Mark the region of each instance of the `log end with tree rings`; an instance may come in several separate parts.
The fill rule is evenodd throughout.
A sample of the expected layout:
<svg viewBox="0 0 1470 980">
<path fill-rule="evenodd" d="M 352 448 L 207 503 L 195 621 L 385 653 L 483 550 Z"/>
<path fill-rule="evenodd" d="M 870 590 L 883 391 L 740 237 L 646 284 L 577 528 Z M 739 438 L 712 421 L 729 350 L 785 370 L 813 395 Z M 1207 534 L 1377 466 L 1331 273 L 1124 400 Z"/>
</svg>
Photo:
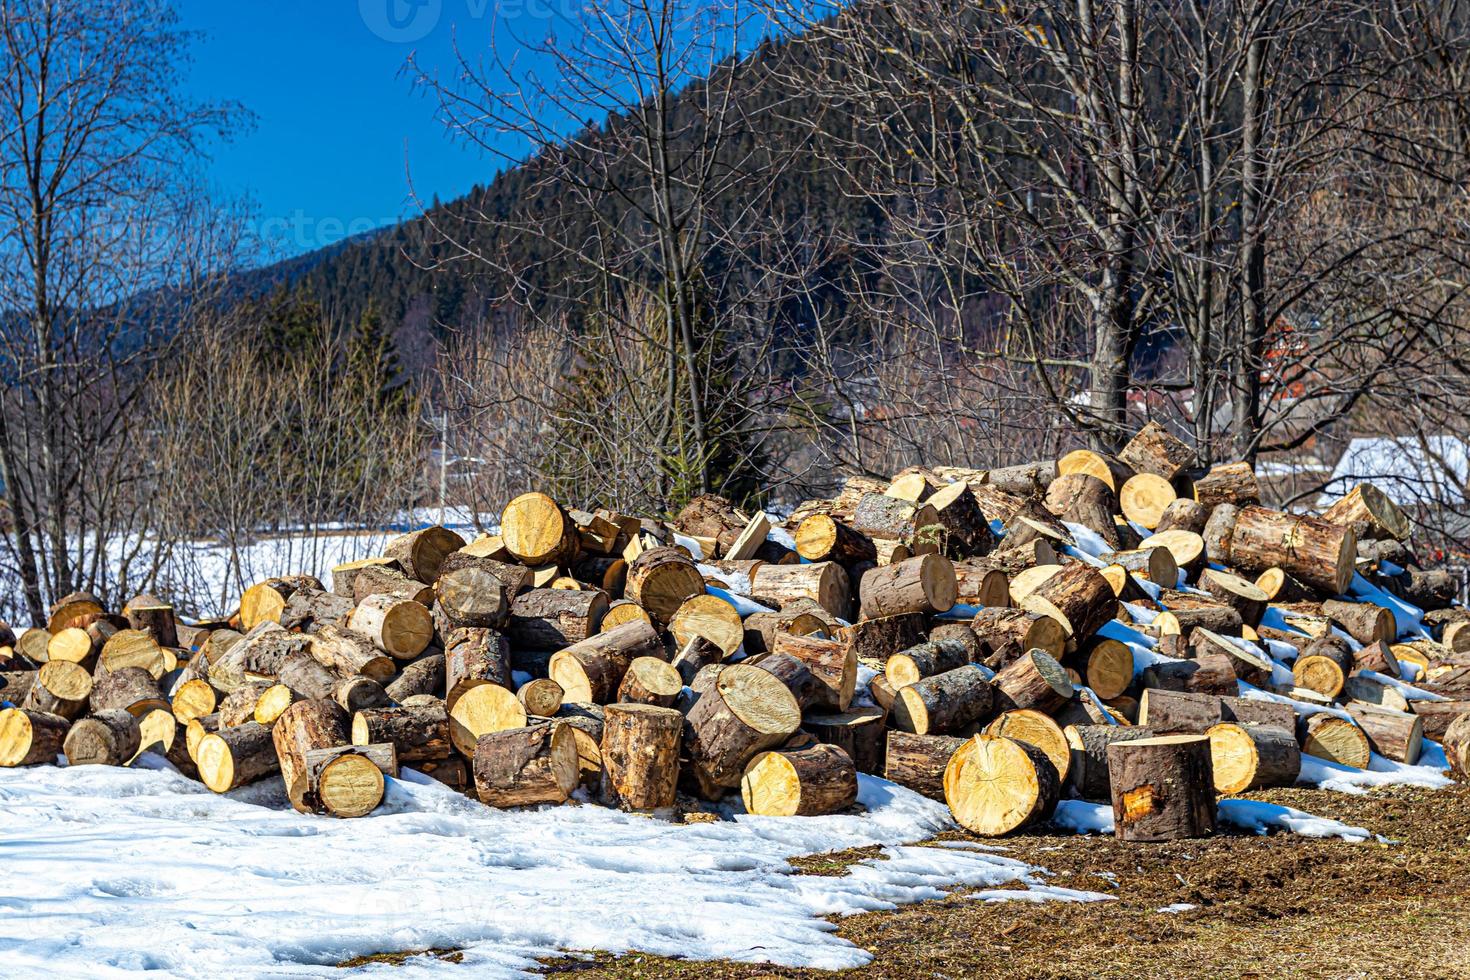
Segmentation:
<svg viewBox="0 0 1470 980">
<path fill-rule="evenodd" d="M 1131 472 L 1127 467 L 1115 460 L 1093 451 L 1084 449 L 1078 449 L 1068 453 L 1058 460 L 1056 465 L 1058 476 L 1081 474 L 1094 477 L 1100 480 L 1116 493 L 1127 479 Z"/>
<path fill-rule="evenodd" d="M 462 693 L 448 713 L 450 738 L 455 748 L 469 759 L 474 756 L 476 743 L 482 735 L 526 726 L 528 716 L 525 708 L 511 691 L 498 685 L 486 683 L 470 688 Z"/>
<path fill-rule="evenodd" d="M 71 723 L 59 716 L 43 712 L 17 708 L 0 709 L 0 767 L 8 768 L 41 764 L 55 764 L 58 755 L 62 752 L 65 738 Z"/>
<path fill-rule="evenodd" d="M 718 645 L 727 657 L 734 654 L 744 641 L 744 624 L 741 616 L 730 602 L 711 594 L 699 594 L 691 597 L 681 604 L 670 621 L 669 629 L 681 649 L 693 635 L 701 636 Z"/>
<path fill-rule="evenodd" d="M 312 776 L 313 792 L 327 811 L 335 817 L 352 818 L 368 815 L 381 803 L 385 790 L 384 776 L 379 766 L 362 754 L 347 753 L 338 756 L 325 764 L 320 771 Z"/>
<path fill-rule="evenodd" d="M 1367 737 L 1361 729 L 1350 721 L 1323 713 L 1309 716 L 1304 721 L 1304 736 L 1301 742 L 1302 751 L 1309 755 L 1354 768 L 1366 769 L 1371 761 L 1371 749 Z"/>
<path fill-rule="evenodd" d="M 834 745 L 819 743 L 797 751 L 783 750 L 769 751 L 756 756 L 746 768 L 741 781 L 741 797 L 748 813 L 764 816 L 813 816 L 833 813 L 848 808 L 856 802 L 858 791 L 857 769 L 846 752 Z"/>
<path fill-rule="evenodd" d="M 674 667 L 664 660 L 654 657 L 637 657 L 630 663 L 618 688 L 618 700 L 622 702 L 667 707 L 672 706 L 684 686 L 682 677 Z"/>
<path fill-rule="evenodd" d="M 706 591 L 704 580 L 696 565 L 682 550 L 664 547 L 651 549 L 642 553 L 630 564 L 625 585 L 625 596 L 642 606 L 652 619 L 659 624 L 668 624 L 687 600 Z"/>
<path fill-rule="evenodd" d="M 945 800 L 956 820 L 969 831 L 986 836 L 1000 836 L 1049 818 L 1055 810 L 1060 794 L 1060 780 L 1049 758 L 1037 747 L 1000 736 L 976 735 L 954 751 L 944 771 L 943 784 Z"/>
<path fill-rule="evenodd" d="M 504 547 L 522 563 L 531 567 L 568 562 L 573 557 L 577 539 L 574 528 L 563 509 L 550 497 L 543 493 L 531 492 L 518 496 L 505 506 L 501 516 L 501 540 Z"/>
<path fill-rule="evenodd" d="M 1087 651 L 1083 674 L 1087 685 L 1102 699 L 1109 699 L 1123 694 L 1132 684 L 1134 676 L 1134 660 L 1132 651 L 1126 644 L 1111 638 L 1095 639 Z"/>
<path fill-rule="evenodd" d="M 652 626 L 652 619 L 641 606 L 629 599 L 622 599 L 611 603 L 601 620 L 599 632 L 607 632 L 619 626 L 632 622 L 641 622 Z"/>
<path fill-rule="evenodd" d="M 1223 722 L 1210 727 L 1206 733 L 1209 738 L 1214 783 L 1217 793 L 1228 795 L 1261 788 L 1293 785 L 1299 773 L 1301 752 L 1293 733 L 1272 727 Z"/>
<path fill-rule="evenodd" d="M 1165 511 L 1178 495 L 1169 480 L 1157 475 L 1148 473 L 1138 473 L 1128 478 L 1118 492 L 1119 505 L 1124 517 L 1151 531 L 1158 525 Z"/>
<path fill-rule="evenodd" d="M 1058 778 L 1066 782 L 1070 768 L 1070 746 L 1063 730 L 1051 716 L 1029 709 L 1018 709 L 1004 712 L 988 724 L 985 730 L 986 734 L 1006 737 L 1035 746 L 1043 751 L 1056 769 Z"/>
<path fill-rule="evenodd" d="M 1205 557 L 1205 541 L 1201 535 L 1187 530 L 1175 529 L 1157 533 L 1143 539 L 1139 545 L 1140 549 L 1163 547 L 1167 549 L 1180 569 L 1192 569 L 1198 567 Z M 1159 583 L 1167 586 L 1172 583 Z"/>
</svg>

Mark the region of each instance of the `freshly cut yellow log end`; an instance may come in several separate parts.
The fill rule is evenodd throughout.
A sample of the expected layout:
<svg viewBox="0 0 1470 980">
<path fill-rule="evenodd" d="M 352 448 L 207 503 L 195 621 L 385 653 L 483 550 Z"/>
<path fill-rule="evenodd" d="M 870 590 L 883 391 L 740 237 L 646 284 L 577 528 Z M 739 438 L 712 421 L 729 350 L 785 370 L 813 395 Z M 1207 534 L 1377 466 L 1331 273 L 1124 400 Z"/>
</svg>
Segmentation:
<svg viewBox="0 0 1470 980">
<path fill-rule="evenodd" d="M 1245 731 L 1235 724 L 1225 723 L 1212 726 L 1207 733 L 1210 739 L 1210 744 L 1214 782 L 1217 792 L 1224 794 L 1232 794 L 1245 791 L 1249 786 L 1259 766 L 1258 753 L 1254 742 Z"/>
<path fill-rule="evenodd" d="M 383 799 L 385 786 L 383 774 L 371 760 L 361 755 L 347 754 L 334 759 L 323 768 L 318 778 L 318 796 L 325 808 L 334 816 L 349 818 L 364 816 L 376 808 Z"/>
<path fill-rule="evenodd" d="M 501 686 L 487 683 L 476 686 L 462 693 L 449 712 L 450 737 L 457 749 L 468 758 L 474 758 L 476 744 L 482 735 L 526 726 L 527 722 L 526 710 L 513 693 Z M 356 724 L 354 719 L 354 739 L 357 733 Z"/>
<path fill-rule="evenodd" d="M 1055 774 L 1039 772 L 1037 762 L 1016 742 L 1000 736 L 977 735 L 954 752 L 945 769 L 943 783 L 945 799 L 957 821 L 968 830 L 986 836 L 1003 835 L 1025 826 L 1047 809 L 1045 780 L 1051 780 L 1051 807 L 1056 803 Z"/>
<path fill-rule="evenodd" d="M 254 712 L 255 721 L 269 728 L 296 699 L 291 689 L 284 684 L 275 684 L 266 690 L 257 700 Z"/>
<path fill-rule="evenodd" d="M 1021 570 L 1010 578 L 1009 590 L 1012 603 L 1019 606 L 1022 600 L 1031 594 L 1054 575 L 1062 570 L 1062 565 L 1042 564 Z"/>
<path fill-rule="evenodd" d="M 1178 496 L 1172 484 L 1161 476 L 1147 473 L 1139 473 L 1129 478 L 1119 491 L 1119 505 L 1126 518 L 1150 530 L 1157 526 L 1166 508 Z"/>
<path fill-rule="evenodd" d="M 1349 721 L 1334 717 L 1325 717 L 1322 721 L 1312 726 L 1302 745 L 1302 751 L 1310 755 L 1355 768 L 1366 769 L 1371 759 L 1371 748 L 1362 730 Z"/>
<path fill-rule="evenodd" d="M 222 793 L 230 790 L 234 780 L 234 760 L 228 744 L 218 734 L 212 733 L 204 736 L 197 746 L 194 757 L 201 781 L 213 792 Z"/>
<path fill-rule="evenodd" d="M 191 721 L 214 712 L 218 703 L 217 694 L 207 681 L 199 677 L 186 682 L 175 691 L 172 700 L 172 709 L 175 717 L 180 724 L 186 725 Z"/>
<path fill-rule="evenodd" d="M 1169 551 L 1178 567 L 1183 568 L 1193 565 L 1204 555 L 1205 547 L 1203 537 L 1197 533 L 1177 528 L 1157 533 L 1146 538 L 1139 545 L 1140 549 L 1163 547 Z"/>
<path fill-rule="evenodd" d="M 1132 652 L 1128 646 L 1117 640 L 1106 638 L 1095 643 L 1089 653 L 1085 670 L 1085 682 L 1100 698 L 1107 699 L 1122 695 L 1132 683 L 1134 672 L 1134 660 Z"/>
<path fill-rule="evenodd" d="M 1042 750 L 1056 768 L 1059 780 L 1065 781 L 1070 770 L 1071 758 L 1070 746 L 1063 730 L 1050 716 L 1032 709 L 1019 709 L 1003 712 L 986 727 L 986 734 L 1004 737 L 1028 743 Z"/>
<path fill-rule="evenodd" d="M 562 557 L 571 528 L 563 510 L 550 496 L 532 491 L 515 498 L 503 510 L 501 522 L 501 536 L 504 547 L 525 564 L 536 566 L 552 562 Z"/>
<path fill-rule="evenodd" d="M 92 638 L 85 630 L 77 627 L 68 627 L 51 636 L 47 645 L 47 661 L 65 661 L 80 663 L 87 659 L 92 652 Z"/>
<path fill-rule="evenodd" d="M 685 646 L 693 635 L 701 636 L 719 647 L 727 657 L 735 653 L 743 643 L 744 633 L 743 621 L 738 611 L 727 601 L 715 595 L 701 594 L 690 598 L 683 603 L 670 621 L 669 628 L 679 648 Z"/>
</svg>

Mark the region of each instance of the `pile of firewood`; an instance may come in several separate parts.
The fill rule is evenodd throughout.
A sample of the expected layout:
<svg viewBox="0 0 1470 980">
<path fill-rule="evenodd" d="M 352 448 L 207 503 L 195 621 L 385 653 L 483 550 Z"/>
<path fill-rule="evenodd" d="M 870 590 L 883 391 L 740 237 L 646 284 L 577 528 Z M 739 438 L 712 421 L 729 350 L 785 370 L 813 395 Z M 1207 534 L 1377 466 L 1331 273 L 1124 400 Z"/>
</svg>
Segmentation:
<svg viewBox="0 0 1470 980">
<path fill-rule="evenodd" d="M 1364 768 L 1372 753 L 1414 764 L 1426 737 L 1442 740 L 1457 769 L 1470 755 L 1470 620 L 1449 574 L 1420 568 L 1405 543 L 1409 522 L 1385 496 L 1366 484 L 1317 517 L 1263 508 L 1249 464 L 1198 469 L 1191 449 L 1151 423 L 1115 459 L 1082 449 L 1059 460 L 996 469 L 910 468 L 888 483 L 852 477 L 834 499 L 803 502 L 782 528 L 711 495 L 696 499 L 671 523 L 563 507 L 545 494 L 527 493 L 505 507 L 498 534 L 467 541 L 439 526 L 400 536 L 380 556 L 333 568 L 330 589 L 307 574 L 266 580 L 248 588 L 228 622 L 186 624 L 160 599 L 139 595 L 115 614 L 83 593 L 58 601 L 44 627 L 0 634 L 0 767 L 50 763 L 126 765 L 150 748 L 218 793 L 279 773 L 297 810 L 347 817 L 371 813 L 401 763 L 498 807 L 566 802 L 581 785 L 605 804 L 635 811 L 689 811 L 737 792 L 751 814 L 815 816 L 854 806 L 862 771 L 947 802 L 960 824 L 979 834 L 1002 834 L 1049 818 L 1062 795 L 1112 802 L 1120 838 L 1157 841 L 1211 832 L 1217 796 L 1296 781 L 1303 753 Z"/>
</svg>

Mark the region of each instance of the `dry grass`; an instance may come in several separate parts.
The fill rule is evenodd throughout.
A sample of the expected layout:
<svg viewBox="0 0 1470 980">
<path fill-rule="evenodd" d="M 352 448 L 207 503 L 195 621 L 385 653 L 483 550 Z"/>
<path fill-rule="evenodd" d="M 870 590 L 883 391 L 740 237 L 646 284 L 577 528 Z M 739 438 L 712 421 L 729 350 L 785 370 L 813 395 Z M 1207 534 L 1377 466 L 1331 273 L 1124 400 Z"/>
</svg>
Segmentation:
<svg viewBox="0 0 1470 980">
<path fill-rule="evenodd" d="M 1167 845 L 1123 845 L 1109 838 L 1032 834 L 1006 840 L 1007 854 L 1049 868 L 1057 885 L 1114 893 L 1117 902 L 1083 904 L 991 904 L 968 900 L 962 891 L 944 900 L 840 919 L 840 935 L 873 953 L 873 963 L 843 976 L 868 978 L 1049 977 L 1108 978 L 1241 977 L 1470 977 L 1470 918 L 1461 911 L 1470 887 L 1470 786 L 1435 792 L 1395 789 L 1358 797 L 1313 790 L 1280 790 L 1251 795 L 1361 826 L 1399 842 L 1394 845 L 1235 835 Z M 582 979 L 832 977 L 830 973 L 756 965 L 683 961 L 637 954 L 549 960 L 543 972 Z M 864 849 L 793 861 L 802 874 L 841 874 L 847 865 L 873 855 Z M 1178 902 L 1197 906 L 1183 914 L 1156 911 Z"/>
</svg>

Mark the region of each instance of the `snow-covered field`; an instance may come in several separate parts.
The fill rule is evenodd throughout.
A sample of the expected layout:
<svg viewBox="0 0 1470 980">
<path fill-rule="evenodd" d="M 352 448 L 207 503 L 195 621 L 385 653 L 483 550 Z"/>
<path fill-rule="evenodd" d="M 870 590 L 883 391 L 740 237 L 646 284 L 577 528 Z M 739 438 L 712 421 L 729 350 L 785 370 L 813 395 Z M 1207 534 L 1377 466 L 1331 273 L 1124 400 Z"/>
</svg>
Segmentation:
<svg viewBox="0 0 1470 980">
<path fill-rule="evenodd" d="M 665 954 L 833 968 L 860 966 L 870 955 L 839 938 L 822 918 L 939 897 L 950 888 L 1017 884 L 1052 898 L 1041 870 L 998 853 L 1003 847 L 936 848 L 907 846 L 952 826 L 946 807 L 881 780 L 863 777 L 860 800 L 867 813 L 813 818 L 736 817 L 733 821 L 680 825 L 588 805 L 505 812 L 482 806 L 412 771 L 392 781 L 383 807 L 367 819 L 344 821 L 301 815 L 286 807 L 278 778 L 218 797 L 158 762 L 152 770 L 95 767 L 0 770 L 0 976 L 109 976 L 148 970 L 159 976 L 341 976 L 334 964 L 365 953 L 461 946 L 465 959 L 457 968 L 427 958 L 392 976 L 442 970 L 474 977 L 514 976 L 562 950 L 639 950 Z M 796 855 L 882 844 L 888 859 L 861 863 L 843 877 L 796 876 L 785 860 Z"/>
</svg>

